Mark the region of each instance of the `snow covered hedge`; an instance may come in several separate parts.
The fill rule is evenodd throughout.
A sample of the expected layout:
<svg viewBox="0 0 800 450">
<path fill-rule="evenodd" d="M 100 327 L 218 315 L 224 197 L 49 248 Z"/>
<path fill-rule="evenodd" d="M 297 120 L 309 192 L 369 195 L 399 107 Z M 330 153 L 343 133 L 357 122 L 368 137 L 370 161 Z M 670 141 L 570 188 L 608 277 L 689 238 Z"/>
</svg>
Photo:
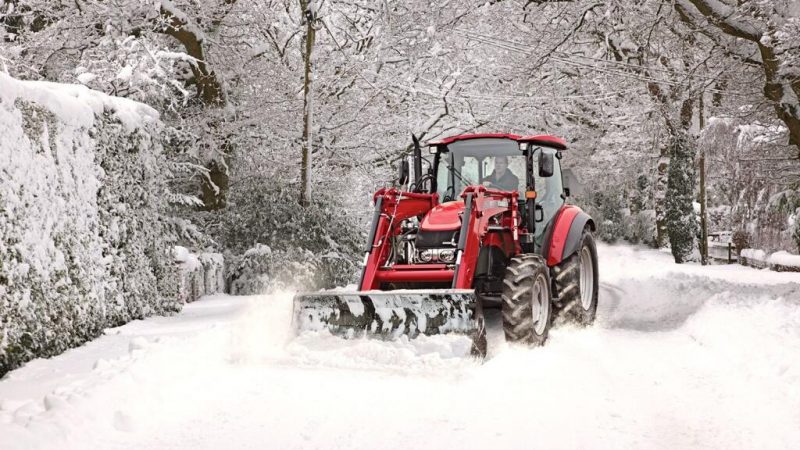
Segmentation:
<svg viewBox="0 0 800 450">
<path fill-rule="evenodd" d="M 791 254 L 785 251 L 780 251 L 770 255 L 767 261 L 771 269 L 780 272 L 800 272 L 800 255 Z"/>
<path fill-rule="evenodd" d="M 156 111 L 144 105 L 92 91 L 84 87 L 40 82 L 22 82 L 0 73 L 0 248 L 0 375 L 32 358 L 54 355 L 100 334 L 104 328 L 150 315 L 178 310 L 176 268 L 167 241 L 163 213 L 166 172 L 159 136 L 162 126 Z"/>
<path fill-rule="evenodd" d="M 773 253 L 768 256 L 764 250 L 758 249 L 742 249 L 740 256 L 740 261 L 742 265 L 758 268 L 768 268 L 771 270 L 781 272 L 800 272 L 800 255 L 791 254 L 785 251 L 781 251 Z"/>
<path fill-rule="evenodd" d="M 206 253 L 194 254 L 184 247 L 176 246 L 173 250 L 174 257 L 179 269 L 179 278 L 178 293 L 180 301 L 184 303 L 195 301 L 204 295 L 225 292 L 225 268 L 223 255 L 219 253 Z"/>
</svg>

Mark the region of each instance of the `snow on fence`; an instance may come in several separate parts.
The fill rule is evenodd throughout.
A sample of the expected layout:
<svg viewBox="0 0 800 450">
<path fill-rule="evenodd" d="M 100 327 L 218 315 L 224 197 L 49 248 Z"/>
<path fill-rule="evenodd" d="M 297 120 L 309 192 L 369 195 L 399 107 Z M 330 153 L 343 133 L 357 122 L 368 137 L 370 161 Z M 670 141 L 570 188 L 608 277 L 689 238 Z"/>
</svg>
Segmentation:
<svg viewBox="0 0 800 450">
<path fill-rule="evenodd" d="M 776 252 L 768 256 L 764 250 L 756 249 L 743 249 L 740 256 L 739 260 L 742 265 L 761 269 L 768 268 L 771 270 L 781 272 L 800 272 L 800 255 L 791 254 L 785 251 Z"/>
<path fill-rule="evenodd" d="M 224 292 L 225 286 L 225 276 L 224 257 L 218 253 L 208 253 L 194 254 L 184 247 L 176 246 L 173 250 L 175 261 L 179 269 L 178 299 L 184 303 L 192 302 L 205 295 Z"/>
</svg>

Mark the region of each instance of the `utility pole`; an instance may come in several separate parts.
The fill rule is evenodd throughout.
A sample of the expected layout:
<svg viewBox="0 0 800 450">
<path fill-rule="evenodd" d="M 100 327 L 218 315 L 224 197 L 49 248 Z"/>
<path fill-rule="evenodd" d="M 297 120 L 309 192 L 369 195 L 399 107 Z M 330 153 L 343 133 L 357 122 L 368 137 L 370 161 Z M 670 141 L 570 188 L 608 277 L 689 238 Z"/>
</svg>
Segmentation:
<svg viewBox="0 0 800 450">
<path fill-rule="evenodd" d="M 306 28 L 304 71 L 304 80 L 303 99 L 304 103 L 303 114 L 303 136 L 301 166 L 301 189 L 299 201 L 300 205 L 304 207 L 310 205 L 311 195 L 312 171 L 312 119 L 313 115 L 312 94 L 313 68 L 312 53 L 315 41 L 316 30 L 314 26 L 317 19 L 315 0 L 299 0 L 305 18 Z"/>
<path fill-rule="evenodd" d="M 699 193 L 701 221 L 701 243 L 700 247 L 701 255 L 701 265 L 708 265 L 708 234 L 707 219 L 706 200 L 705 161 L 705 147 L 700 149 L 699 165 L 700 179 L 700 193 Z M 703 93 L 701 92 L 699 100 L 699 128 L 701 132 L 704 128 L 704 110 Z"/>
</svg>

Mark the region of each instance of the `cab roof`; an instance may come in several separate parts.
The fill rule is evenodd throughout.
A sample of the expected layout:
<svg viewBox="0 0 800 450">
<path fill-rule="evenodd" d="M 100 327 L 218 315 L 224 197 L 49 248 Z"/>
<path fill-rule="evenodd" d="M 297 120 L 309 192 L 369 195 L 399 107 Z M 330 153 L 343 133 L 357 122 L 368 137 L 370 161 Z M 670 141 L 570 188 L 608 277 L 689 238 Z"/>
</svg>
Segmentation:
<svg viewBox="0 0 800 450">
<path fill-rule="evenodd" d="M 566 141 L 558 137 L 550 135 L 536 135 L 524 136 L 506 133 L 481 133 L 479 134 L 465 134 L 453 136 L 434 141 L 428 143 L 429 146 L 447 145 L 454 142 L 458 141 L 474 139 L 489 138 L 510 139 L 522 143 L 532 143 L 536 145 L 546 146 L 560 150 L 564 150 L 567 148 Z"/>
</svg>

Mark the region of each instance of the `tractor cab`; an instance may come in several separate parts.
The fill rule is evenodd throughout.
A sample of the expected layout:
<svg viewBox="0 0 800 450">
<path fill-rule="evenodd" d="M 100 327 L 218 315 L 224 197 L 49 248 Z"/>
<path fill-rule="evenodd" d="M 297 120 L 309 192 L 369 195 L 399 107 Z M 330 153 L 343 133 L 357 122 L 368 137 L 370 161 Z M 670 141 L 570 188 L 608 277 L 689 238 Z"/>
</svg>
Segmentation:
<svg viewBox="0 0 800 450">
<path fill-rule="evenodd" d="M 437 192 L 441 203 L 460 201 L 462 192 L 469 186 L 483 185 L 488 188 L 516 192 L 522 214 L 522 221 L 532 233 L 540 246 L 545 227 L 564 203 L 566 196 L 562 181 L 560 161 L 565 144 L 560 139 L 547 136 L 524 137 L 506 134 L 485 134 L 481 135 L 462 135 L 430 143 L 430 152 L 434 155 L 429 172 L 430 182 L 422 189 L 427 192 Z M 529 209 L 526 205 L 529 199 L 531 204 Z"/>
</svg>

